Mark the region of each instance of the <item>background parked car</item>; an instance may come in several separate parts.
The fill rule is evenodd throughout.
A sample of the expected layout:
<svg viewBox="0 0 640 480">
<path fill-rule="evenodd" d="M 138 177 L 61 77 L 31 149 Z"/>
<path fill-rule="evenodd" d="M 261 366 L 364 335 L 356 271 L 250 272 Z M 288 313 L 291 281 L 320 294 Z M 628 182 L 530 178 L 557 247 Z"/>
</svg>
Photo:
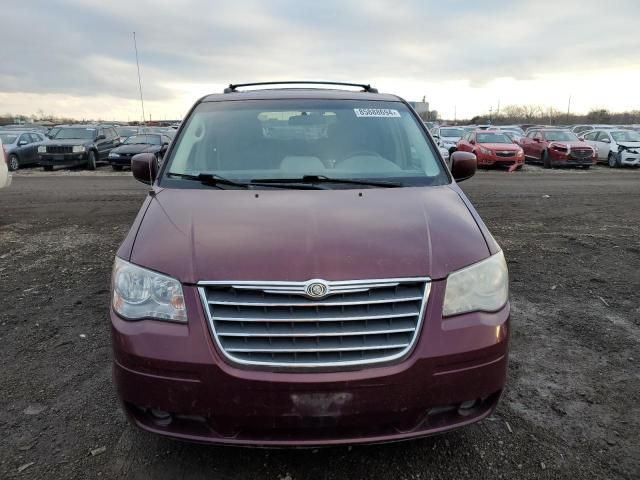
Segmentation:
<svg viewBox="0 0 640 480">
<path fill-rule="evenodd" d="M 521 169 L 525 160 L 523 150 L 520 146 L 514 143 L 507 135 L 502 132 L 489 130 L 467 132 L 457 144 L 457 150 L 474 153 L 476 156 L 478 166 L 488 166 L 492 165 L 507 166 L 511 169 Z"/>
<path fill-rule="evenodd" d="M 128 138 L 139 133 L 140 128 L 133 126 L 118 126 L 120 127 L 116 127 L 116 131 L 120 139 L 121 143 L 122 143 Z"/>
<path fill-rule="evenodd" d="M 582 166 L 587 169 L 596 162 L 596 154 L 595 149 L 580 139 L 573 133 L 567 130 L 557 129 L 548 129 L 532 129 L 527 132 L 526 136 L 521 139 L 520 144 L 524 151 L 525 156 L 530 161 L 543 163 L 545 168 L 550 168 L 554 166 L 565 166 L 569 165 Z"/>
<path fill-rule="evenodd" d="M 461 139 L 465 132 L 464 128 L 456 127 L 437 127 L 432 130 L 432 134 L 435 139 L 439 142 L 439 144 L 448 150 L 450 154 L 455 152 L 458 141 Z"/>
<path fill-rule="evenodd" d="M 594 130 L 584 134 L 583 139 L 590 145 L 596 149 L 597 153 L 598 161 L 607 162 L 610 167 L 633 166 L 640 166 L 640 133 L 632 130 Z"/>
<path fill-rule="evenodd" d="M 153 153 L 156 157 L 158 164 L 161 162 L 163 156 L 171 142 L 170 136 L 159 134 L 139 134 L 128 137 L 123 144 L 111 151 L 109 155 L 109 162 L 114 170 L 122 170 L 122 167 L 131 167 L 131 158 L 135 155 L 141 153 Z"/>
<path fill-rule="evenodd" d="M 4 150 L 6 154 L 8 167 L 10 171 L 15 171 L 21 166 L 38 163 L 37 147 L 45 141 L 44 135 L 36 132 L 13 130 L 1 130 L 0 133 Z"/>
<path fill-rule="evenodd" d="M 112 149 L 120 145 L 120 141 L 115 128 L 98 125 L 74 125 L 62 127 L 52 140 L 38 147 L 39 164 L 46 170 L 51 170 L 56 166 L 70 166 L 85 165 L 89 170 L 94 170 L 98 161 L 108 161 L 108 156 Z"/>
<path fill-rule="evenodd" d="M 6 155 L 5 155 L 1 138 L 0 139 L 0 189 L 9 186 L 11 182 L 11 175 L 9 174 L 8 167 L 6 161 Z"/>
</svg>

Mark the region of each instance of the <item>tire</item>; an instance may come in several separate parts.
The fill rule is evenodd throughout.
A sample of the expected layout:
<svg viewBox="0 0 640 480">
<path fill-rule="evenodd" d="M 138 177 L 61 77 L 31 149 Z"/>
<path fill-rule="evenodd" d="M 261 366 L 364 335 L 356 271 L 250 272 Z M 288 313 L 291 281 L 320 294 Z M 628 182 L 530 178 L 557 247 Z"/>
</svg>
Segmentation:
<svg viewBox="0 0 640 480">
<path fill-rule="evenodd" d="M 123 170 L 123 166 L 121 165 L 112 165 L 112 169 L 115 171 L 121 171 Z"/>
<path fill-rule="evenodd" d="M 19 169 L 19 159 L 16 154 L 11 154 L 8 159 L 8 167 L 9 171 L 15 171 Z"/>
<path fill-rule="evenodd" d="M 43 170 L 46 171 L 53 171 L 53 166 L 51 165 L 45 165 L 44 167 L 43 165 Z"/>
<path fill-rule="evenodd" d="M 615 154 L 611 152 L 608 156 L 608 164 L 610 168 L 615 168 L 619 167 L 619 165 Z"/>
<path fill-rule="evenodd" d="M 94 151 L 90 150 L 88 154 L 88 159 L 86 164 L 86 168 L 89 170 L 95 170 L 96 168 L 96 155 Z"/>
<path fill-rule="evenodd" d="M 543 164 L 543 166 L 545 169 L 549 169 L 552 167 L 550 158 L 549 157 L 548 151 L 544 150 L 546 151 L 543 151 L 541 159 Z"/>
</svg>

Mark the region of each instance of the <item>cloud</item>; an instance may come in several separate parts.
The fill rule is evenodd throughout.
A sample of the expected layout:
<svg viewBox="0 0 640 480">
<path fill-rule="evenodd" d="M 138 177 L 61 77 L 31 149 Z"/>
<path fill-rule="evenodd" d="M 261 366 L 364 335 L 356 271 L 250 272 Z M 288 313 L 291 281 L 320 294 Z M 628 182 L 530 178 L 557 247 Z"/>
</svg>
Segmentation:
<svg viewBox="0 0 640 480">
<path fill-rule="evenodd" d="M 59 97 L 73 99 L 111 98 L 125 106 L 136 100 L 138 93 L 132 31 L 137 32 L 145 99 L 169 110 L 185 110 L 189 95 L 208 85 L 221 85 L 234 81 L 304 78 L 369 81 L 382 78 L 391 85 L 414 84 L 416 91 L 431 89 L 446 91 L 445 85 L 462 84 L 472 89 L 487 87 L 501 77 L 527 83 L 549 74 L 579 75 L 586 72 L 640 68 L 640 38 L 635 34 L 640 2 L 616 0 L 607 4 L 589 0 L 519 2 L 491 0 L 486 2 L 419 0 L 399 2 L 391 0 L 326 0 L 319 2 L 292 0 L 226 2 L 202 0 L 174 1 L 149 0 L 96 2 L 87 0 L 45 1 L 10 0 L 3 4 L 3 26 L 0 30 L 0 43 L 14 47 L 3 49 L 0 59 L 0 93 L 32 99 Z M 416 95 L 392 89 L 395 93 Z"/>
</svg>

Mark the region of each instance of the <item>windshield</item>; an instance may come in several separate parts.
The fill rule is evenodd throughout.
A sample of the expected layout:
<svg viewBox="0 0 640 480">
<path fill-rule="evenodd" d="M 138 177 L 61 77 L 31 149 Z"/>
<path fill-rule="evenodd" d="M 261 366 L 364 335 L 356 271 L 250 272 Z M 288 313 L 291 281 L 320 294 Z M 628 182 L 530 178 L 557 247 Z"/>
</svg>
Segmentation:
<svg viewBox="0 0 640 480">
<path fill-rule="evenodd" d="M 440 136 L 443 137 L 454 137 L 461 138 L 465 133 L 464 129 L 458 128 L 441 128 L 440 131 Z"/>
<path fill-rule="evenodd" d="M 140 135 L 135 135 L 128 138 L 122 143 L 126 144 L 142 144 L 161 145 L 160 135 L 146 134 Z"/>
<path fill-rule="evenodd" d="M 92 140 L 95 136 L 96 130 L 92 128 L 61 128 L 54 137 L 54 139 L 75 139 Z"/>
<path fill-rule="evenodd" d="M 548 131 L 544 133 L 546 140 L 551 141 L 579 141 L 578 137 L 573 133 L 564 131 Z"/>
<path fill-rule="evenodd" d="M 402 103 L 395 102 L 342 100 L 256 100 L 202 103 L 195 109 L 172 149 L 166 164 L 164 181 L 182 187 L 185 181 L 166 178 L 166 174 L 184 175 L 213 174 L 237 181 L 249 181 L 255 179 L 288 179 L 306 176 L 321 176 L 339 179 L 361 179 L 392 180 L 405 185 L 427 185 L 448 183 L 449 179 L 440 161 L 415 117 Z"/>
<path fill-rule="evenodd" d="M 477 143 L 512 143 L 512 141 L 507 135 L 500 133 L 477 133 Z"/>
<path fill-rule="evenodd" d="M 640 133 L 633 131 L 619 131 L 615 132 L 610 133 L 613 138 L 616 142 L 640 142 Z"/>
<path fill-rule="evenodd" d="M 13 134 L 8 134 L 0 133 L 0 140 L 1 138 L 3 144 L 12 144 L 16 141 L 17 137 L 17 135 Z"/>
</svg>

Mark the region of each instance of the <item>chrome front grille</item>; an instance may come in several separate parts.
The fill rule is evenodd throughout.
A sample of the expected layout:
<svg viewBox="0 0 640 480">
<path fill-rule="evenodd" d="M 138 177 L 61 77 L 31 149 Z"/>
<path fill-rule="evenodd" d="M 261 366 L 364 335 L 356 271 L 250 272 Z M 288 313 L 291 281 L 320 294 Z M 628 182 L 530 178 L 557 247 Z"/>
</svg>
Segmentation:
<svg viewBox="0 0 640 480">
<path fill-rule="evenodd" d="M 215 342 L 229 360 L 240 364 L 285 367 L 336 367 L 385 362 L 400 358 L 410 351 L 417 338 L 431 286 L 429 278 L 411 278 L 339 282 L 322 282 L 327 288 L 326 297 L 311 298 L 307 287 L 314 282 L 200 282 L 199 290 Z"/>
<path fill-rule="evenodd" d="M 591 157 L 593 155 L 593 151 L 589 149 L 572 149 L 570 153 L 571 157 L 579 159 L 583 159 Z"/>
<path fill-rule="evenodd" d="M 51 146 L 47 146 L 47 153 L 59 154 L 72 153 L 72 146 L 63 146 L 49 145 Z"/>
</svg>

